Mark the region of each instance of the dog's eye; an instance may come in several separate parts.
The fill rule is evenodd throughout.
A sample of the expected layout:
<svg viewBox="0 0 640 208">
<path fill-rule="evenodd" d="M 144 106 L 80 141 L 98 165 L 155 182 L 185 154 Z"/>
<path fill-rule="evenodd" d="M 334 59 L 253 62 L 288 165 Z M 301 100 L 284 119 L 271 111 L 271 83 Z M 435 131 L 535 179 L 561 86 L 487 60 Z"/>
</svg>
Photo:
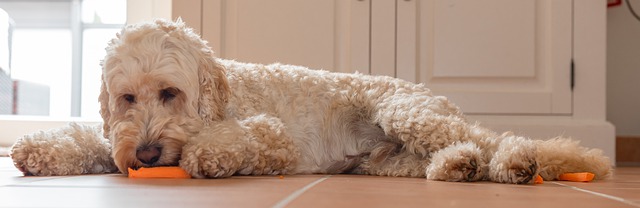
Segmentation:
<svg viewBox="0 0 640 208">
<path fill-rule="evenodd" d="M 130 94 L 125 94 L 124 96 L 123 94 L 123 99 L 129 103 L 131 104 L 136 102 L 135 98 L 136 97 Z"/>
<path fill-rule="evenodd" d="M 175 88 L 167 88 L 160 91 L 160 98 L 163 102 L 167 102 L 173 100 L 176 96 L 178 92 L 179 94 L 179 90 Z"/>
</svg>

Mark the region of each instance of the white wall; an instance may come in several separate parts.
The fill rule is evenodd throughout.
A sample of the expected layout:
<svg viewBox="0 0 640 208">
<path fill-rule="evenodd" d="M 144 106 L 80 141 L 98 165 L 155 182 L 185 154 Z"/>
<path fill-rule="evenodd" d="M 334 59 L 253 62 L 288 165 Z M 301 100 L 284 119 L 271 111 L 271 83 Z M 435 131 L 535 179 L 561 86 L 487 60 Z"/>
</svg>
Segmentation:
<svg viewBox="0 0 640 208">
<path fill-rule="evenodd" d="M 630 12 L 625 2 L 622 5 L 608 8 L 607 31 L 607 119 L 616 126 L 616 134 L 627 136 L 640 136 L 640 20 L 635 19 Z M 636 0 L 631 0 L 630 2 L 635 11 L 640 14 L 640 1 Z"/>
<path fill-rule="evenodd" d="M 160 18 L 171 19 L 172 0 L 127 0 L 127 24 L 131 24 L 143 21 L 148 21 L 152 20 L 156 18 Z"/>
</svg>

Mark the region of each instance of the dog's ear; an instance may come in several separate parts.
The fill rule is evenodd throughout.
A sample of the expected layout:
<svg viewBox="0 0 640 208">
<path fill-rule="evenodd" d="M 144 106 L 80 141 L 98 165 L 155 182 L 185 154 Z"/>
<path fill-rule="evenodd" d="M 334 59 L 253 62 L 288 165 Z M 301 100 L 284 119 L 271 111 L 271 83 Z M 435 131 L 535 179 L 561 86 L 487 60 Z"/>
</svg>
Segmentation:
<svg viewBox="0 0 640 208">
<path fill-rule="evenodd" d="M 105 81 L 103 75 L 101 79 L 102 81 L 100 93 L 99 97 L 100 107 L 100 112 L 101 116 L 103 119 L 103 134 L 106 139 L 110 139 L 109 138 L 110 127 L 108 123 L 111 115 L 110 113 L 109 106 L 109 94 L 107 90 Z"/>
<path fill-rule="evenodd" d="M 225 119 L 225 110 L 230 94 L 230 88 L 228 84 L 224 67 L 218 63 L 216 59 L 213 57 L 213 53 L 209 49 L 206 53 L 206 57 L 201 62 L 198 69 L 199 83 L 200 85 L 198 103 L 199 107 L 198 111 L 205 125 L 207 125 L 212 121 L 217 121 Z"/>
<path fill-rule="evenodd" d="M 156 20 L 155 24 L 162 30 L 175 37 L 183 40 L 188 39 L 193 46 L 201 49 L 197 51 L 191 51 L 199 54 L 192 54 L 199 57 L 198 63 L 198 80 L 200 85 L 198 99 L 198 113 L 206 126 L 212 121 L 217 121 L 225 119 L 225 109 L 230 93 L 230 91 L 226 76 L 224 67 L 215 59 L 213 51 L 207 46 L 207 42 L 200 37 L 192 28 L 187 27 L 180 18 L 175 22 L 164 20 Z"/>
</svg>

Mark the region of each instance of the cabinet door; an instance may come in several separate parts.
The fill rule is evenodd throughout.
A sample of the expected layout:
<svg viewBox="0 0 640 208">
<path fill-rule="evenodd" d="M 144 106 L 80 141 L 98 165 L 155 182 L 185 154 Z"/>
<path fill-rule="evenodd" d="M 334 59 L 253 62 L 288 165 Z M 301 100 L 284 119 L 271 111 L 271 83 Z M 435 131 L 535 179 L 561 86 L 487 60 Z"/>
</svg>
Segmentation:
<svg viewBox="0 0 640 208">
<path fill-rule="evenodd" d="M 213 0 L 203 2 L 203 37 L 208 40 L 220 57 L 242 61 L 268 64 L 275 62 L 307 66 L 311 68 L 345 72 L 360 71 L 364 73 L 368 72 L 369 64 L 369 1 L 319 0 L 268 0 L 239 0 L 227 1 Z"/>
<path fill-rule="evenodd" d="M 412 13 L 417 8 L 417 48 L 418 65 L 415 74 L 419 82 L 424 83 L 437 94 L 446 95 L 468 113 L 477 114 L 571 114 L 571 71 L 572 7 L 571 0 L 482 0 L 418 0 L 416 7 L 399 7 L 398 13 Z M 406 35 L 404 30 L 398 30 L 398 36 Z M 399 50 L 402 47 L 412 50 L 408 45 L 398 45 Z M 412 44 L 406 41 L 400 44 Z M 397 1 L 402 4 L 407 2 Z"/>
</svg>

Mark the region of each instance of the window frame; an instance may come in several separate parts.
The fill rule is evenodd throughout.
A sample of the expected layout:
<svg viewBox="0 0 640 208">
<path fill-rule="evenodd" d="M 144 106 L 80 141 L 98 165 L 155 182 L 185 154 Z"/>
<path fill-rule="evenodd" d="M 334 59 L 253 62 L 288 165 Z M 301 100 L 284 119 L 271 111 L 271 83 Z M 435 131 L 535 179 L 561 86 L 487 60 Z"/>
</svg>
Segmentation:
<svg viewBox="0 0 640 208">
<path fill-rule="evenodd" d="M 82 90 L 83 68 L 83 50 L 84 32 L 88 29 L 121 29 L 126 24 L 90 23 L 85 23 L 82 19 L 82 4 L 83 0 L 62 0 L 70 3 L 70 19 L 68 27 L 66 25 L 50 24 L 43 22 L 30 23 L 24 27 L 13 27 L 14 31 L 17 29 L 40 28 L 68 28 L 71 32 L 71 52 L 71 96 L 70 115 L 60 117 L 42 116 L 18 115 L 6 114 L 8 115 L 0 115 L 0 146 L 4 147 L 12 145 L 16 140 L 26 134 L 39 131 L 43 131 L 64 126 L 71 122 L 88 125 L 100 125 L 102 121 L 101 119 L 82 117 Z M 41 0 L 30 0 L 36 2 L 41 2 Z"/>
<path fill-rule="evenodd" d="M 73 120 L 73 118 L 83 118 L 82 111 L 83 64 L 83 50 L 84 32 L 88 29 L 121 29 L 126 24 L 92 23 L 84 23 L 82 17 L 82 4 L 84 0 L 58 0 L 58 2 L 66 2 L 70 5 L 69 12 L 70 10 L 68 24 L 64 24 L 53 22 L 29 22 L 23 25 L 27 26 L 14 26 L 14 31 L 22 29 L 54 28 L 67 29 L 71 32 L 71 68 L 70 99 L 69 114 L 56 119 L 60 120 L 63 119 Z M 40 0 L 20 0 L 23 2 L 43 2 Z M 20 115 L 12 115 L 11 114 L 2 116 L 8 118 L 12 116 L 22 116 Z M 51 117 L 49 116 L 36 116 L 39 117 Z M 38 121 L 42 119 L 34 119 Z"/>
</svg>

